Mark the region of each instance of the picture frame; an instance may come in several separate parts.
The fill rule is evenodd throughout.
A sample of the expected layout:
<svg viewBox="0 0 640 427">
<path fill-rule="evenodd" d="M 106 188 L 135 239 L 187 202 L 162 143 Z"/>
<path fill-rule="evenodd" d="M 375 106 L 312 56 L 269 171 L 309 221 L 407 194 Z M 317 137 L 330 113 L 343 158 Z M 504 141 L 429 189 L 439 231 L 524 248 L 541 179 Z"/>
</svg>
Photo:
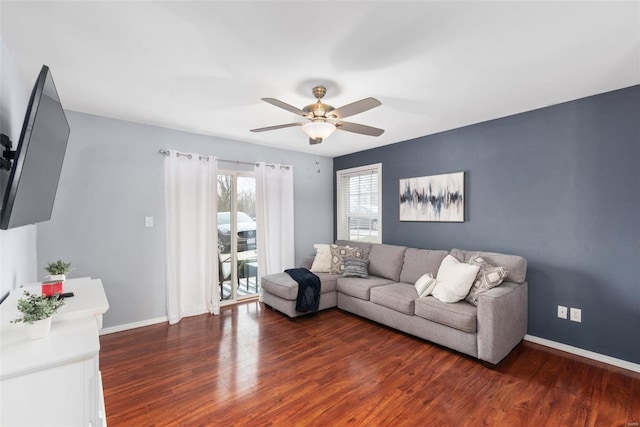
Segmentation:
<svg viewBox="0 0 640 427">
<path fill-rule="evenodd" d="M 399 221 L 448 222 L 465 222 L 465 172 L 455 172 L 445 174 L 399 179 Z"/>
</svg>

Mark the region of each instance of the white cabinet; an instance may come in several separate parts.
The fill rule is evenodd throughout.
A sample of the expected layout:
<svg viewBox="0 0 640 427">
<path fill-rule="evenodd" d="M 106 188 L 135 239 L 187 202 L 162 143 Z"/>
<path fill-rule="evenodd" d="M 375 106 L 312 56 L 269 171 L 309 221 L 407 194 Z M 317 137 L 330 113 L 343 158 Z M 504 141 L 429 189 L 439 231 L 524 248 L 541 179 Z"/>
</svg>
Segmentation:
<svg viewBox="0 0 640 427">
<path fill-rule="evenodd" d="M 95 426 L 106 425 L 99 367 L 99 351 L 100 347 L 98 333 L 102 315 L 108 308 L 106 297 L 93 299 L 89 302 L 80 298 L 84 295 L 105 295 L 100 280 L 77 280 L 72 286 L 65 285 L 65 292 L 72 291 L 76 295 L 60 311 L 54 318 L 50 335 L 40 340 L 29 340 L 22 326 L 4 323 L 14 317 L 16 300 L 23 294 L 21 289 L 15 290 L 0 307 L 2 326 L 0 337 L 0 426 Z"/>
<path fill-rule="evenodd" d="M 93 279 L 87 277 L 66 280 L 64 286 L 64 292 L 74 292 L 74 297 L 65 299 L 65 305 L 59 309 L 57 313 L 53 317 L 52 322 L 57 323 L 89 318 L 96 319 L 98 331 L 102 328 L 102 315 L 107 311 L 109 307 L 102 283 L 100 279 Z M 10 321 L 18 317 L 20 313 L 17 310 L 17 300 L 22 297 L 25 290 L 35 294 L 41 294 L 41 285 L 39 284 L 32 284 L 13 290 L 7 298 L 0 306 L 0 326 L 2 330 L 21 328 L 21 324 L 10 324 Z"/>
</svg>

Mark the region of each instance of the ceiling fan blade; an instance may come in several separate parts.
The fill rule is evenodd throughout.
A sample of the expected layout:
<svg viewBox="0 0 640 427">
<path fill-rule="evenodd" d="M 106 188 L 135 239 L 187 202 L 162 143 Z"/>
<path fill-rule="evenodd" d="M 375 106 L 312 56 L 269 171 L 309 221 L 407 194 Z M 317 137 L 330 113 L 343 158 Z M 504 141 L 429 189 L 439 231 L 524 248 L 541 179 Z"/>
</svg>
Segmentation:
<svg viewBox="0 0 640 427">
<path fill-rule="evenodd" d="M 251 129 L 251 132 L 260 132 L 273 130 L 285 128 L 289 127 L 300 126 L 304 125 L 306 123 L 299 122 L 297 123 L 293 123 L 278 125 L 260 128 L 255 129 Z"/>
<path fill-rule="evenodd" d="M 311 145 L 315 145 L 320 143 L 324 140 L 321 138 L 309 138 L 309 144 Z"/>
<path fill-rule="evenodd" d="M 340 122 L 336 124 L 337 129 L 346 131 L 354 133 L 362 134 L 370 136 L 380 136 L 385 130 L 373 127 L 355 123 L 347 122 Z"/>
<path fill-rule="evenodd" d="M 329 113 L 329 115 L 335 115 L 339 119 L 347 117 L 358 114 L 376 107 L 382 105 L 380 101 L 374 98 L 370 97 L 346 105 L 334 110 Z"/>
<path fill-rule="evenodd" d="M 305 116 L 306 118 L 307 114 L 302 110 L 298 109 L 298 108 L 286 103 L 274 98 L 261 98 L 262 100 L 275 106 L 286 110 L 296 114 L 298 115 Z"/>
</svg>

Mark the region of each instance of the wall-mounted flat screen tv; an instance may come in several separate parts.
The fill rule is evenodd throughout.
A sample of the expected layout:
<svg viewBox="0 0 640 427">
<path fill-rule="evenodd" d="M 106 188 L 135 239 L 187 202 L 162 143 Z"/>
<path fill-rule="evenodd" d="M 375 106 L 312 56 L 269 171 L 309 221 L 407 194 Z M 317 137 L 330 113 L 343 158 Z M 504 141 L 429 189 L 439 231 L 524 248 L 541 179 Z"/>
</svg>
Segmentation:
<svg viewBox="0 0 640 427">
<path fill-rule="evenodd" d="M 9 229 L 50 220 L 67 145 L 70 129 L 49 68 L 43 65 L 30 97 L 18 144 L 13 157 L 0 214 L 0 229 Z"/>
</svg>

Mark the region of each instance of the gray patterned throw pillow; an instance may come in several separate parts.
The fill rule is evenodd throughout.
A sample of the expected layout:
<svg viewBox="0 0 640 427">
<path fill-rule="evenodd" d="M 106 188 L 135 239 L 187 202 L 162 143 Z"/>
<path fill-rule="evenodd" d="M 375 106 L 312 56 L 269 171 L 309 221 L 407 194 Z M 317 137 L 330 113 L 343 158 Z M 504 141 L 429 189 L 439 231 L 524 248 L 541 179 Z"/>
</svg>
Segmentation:
<svg viewBox="0 0 640 427">
<path fill-rule="evenodd" d="M 362 259 L 362 249 L 358 248 L 352 248 L 348 246 L 341 246 L 332 244 L 330 247 L 331 255 L 331 274 L 342 274 L 344 271 L 344 259 L 348 257 Z"/>
<path fill-rule="evenodd" d="M 479 295 L 501 284 L 506 276 L 508 275 L 508 270 L 500 266 L 493 266 L 481 257 L 478 256 L 468 261 L 468 264 L 475 265 L 480 267 L 475 280 L 470 290 L 469 294 L 465 297 L 465 301 L 475 306 L 477 306 Z"/>
</svg>

